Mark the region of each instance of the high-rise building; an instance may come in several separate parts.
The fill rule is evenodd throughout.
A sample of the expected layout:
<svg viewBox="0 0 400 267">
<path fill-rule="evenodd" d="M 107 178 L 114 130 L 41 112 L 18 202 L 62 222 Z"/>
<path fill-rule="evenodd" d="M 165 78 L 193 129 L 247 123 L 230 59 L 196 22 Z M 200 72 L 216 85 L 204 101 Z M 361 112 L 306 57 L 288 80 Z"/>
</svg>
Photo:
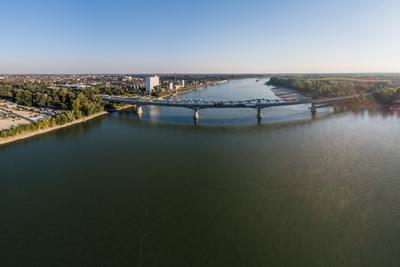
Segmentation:
<svg viewBox="0 0 400 267">
<path fill-rule="evenodd" d="M 157 76 L 152 76 L 146 77 L 146 92 L 148 93 L 150 93 L 155 89 L 153 88 L 160 85 L 160 80 L 159 76 L 155 75 Z"/>
<path fill-rule="evenodd" d="M 174 89 L 174 85 L 173 82 L 169 82 L 167 85 L 167 89 L 169 90 L 173 90 Z"/>
</svg>

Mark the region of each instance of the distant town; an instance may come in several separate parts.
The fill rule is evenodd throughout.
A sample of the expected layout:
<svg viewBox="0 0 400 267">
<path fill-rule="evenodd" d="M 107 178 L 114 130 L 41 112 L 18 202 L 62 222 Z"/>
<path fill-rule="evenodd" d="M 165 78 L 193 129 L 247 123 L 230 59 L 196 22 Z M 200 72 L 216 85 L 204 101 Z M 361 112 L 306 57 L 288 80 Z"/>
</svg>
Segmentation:
<svg viewBox="0 0 400 267">
<path fill-rule="evenodd" d="M 259 75 L 248 74 L 250 75 L 243 74 L 239 75 L 233 74 L 223 74 L 219 75 L 215 74 L 187 74 L 183 75 L 169 74 L 162 75 L 150 74 L 131 75 L 129 74 L 100 74 L 54 75 L 39 74 L 27 75 L 14 75 L 0 74 L 0 85 L 11 84 L 11 85 L 34 84 L 45 84 L 50 88 L 57 89 L 64 88 L 76 90 L 89 88 L 97 86 L 102 86 L 110 88 L 115 88 L 134 93 L 145 95 L 150 95 L 157 96 L 157 94 L 169 93 L 173 91 L 178 91 L 185 88 L 191 88 L 207 86 L 226 80 L 250 77 L 258 77 Z"/>
</svg>

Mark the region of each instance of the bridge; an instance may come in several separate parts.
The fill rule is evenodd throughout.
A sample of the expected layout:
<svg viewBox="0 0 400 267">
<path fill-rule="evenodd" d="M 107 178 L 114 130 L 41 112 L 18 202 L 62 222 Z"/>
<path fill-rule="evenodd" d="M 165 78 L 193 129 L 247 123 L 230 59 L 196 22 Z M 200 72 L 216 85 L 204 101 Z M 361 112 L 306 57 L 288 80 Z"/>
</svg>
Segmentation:
<svg viewBox="0 0 400 267">
<path fill-rule="evenodd" d="M 203 109 L 228 108 L 251 108 L 257 110 L 257 118 L 260 122 L 262 118 L 262 109 L 273 107 L 306 104 L 311 104 L 310 111 L 313 116 L 316 115 L 317 108 L 332 106 L 336 107 L 339 103 L 342 103 L 352 101 L 361 97 L 361 95 L 355 95 L 342 97 L 328 98 L 314 100 L 302 96 L 279 99 L 257 99 L 238 101 L 223 101 L 183 99 L 182 100 L 176 99 L 154 99 L 143 97 L 113 96 L 107 95 L 99 95 L 105 102 L 121 104 L 127 104 L 134 105 L 136 113 L 140 115 L 143 113 L 142 106 L 159 106 L 176 107 L 192 109 L 194 111 L 193 115 L 193 119 L 198 120 L 199 118 L 199 111 Z"/>
</svg>

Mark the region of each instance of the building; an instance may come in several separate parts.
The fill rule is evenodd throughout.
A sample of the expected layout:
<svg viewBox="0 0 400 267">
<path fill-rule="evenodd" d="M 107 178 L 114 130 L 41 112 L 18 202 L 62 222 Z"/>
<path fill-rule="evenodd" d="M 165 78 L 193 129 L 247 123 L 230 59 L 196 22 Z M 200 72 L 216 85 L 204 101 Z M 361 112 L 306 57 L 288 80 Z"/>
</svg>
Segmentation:
<svg viewBox="0 0 400 267">
<path fill-rule="evenodd" d="M 146 92 L 148 93 L 150 93 L 155 89 L 153 88 L 160 85 L 160 79 L 158 75 L 154 76 L 146 77 Z"/>
<path fill-rule="evenodd" d="M 185 87 L 185 80 L 182 80 L 178 82 L 175 82 L 175 84 L 174 87 L 175 85 L 175 90 L 181 89 L 181 88 Z"/>
<path fill-rule="evenodd" d="M 130 83 L 133 79 L 132 76 L 125 76 L 123 79 L 124 82 L 129 81 Z"/>
</svg>

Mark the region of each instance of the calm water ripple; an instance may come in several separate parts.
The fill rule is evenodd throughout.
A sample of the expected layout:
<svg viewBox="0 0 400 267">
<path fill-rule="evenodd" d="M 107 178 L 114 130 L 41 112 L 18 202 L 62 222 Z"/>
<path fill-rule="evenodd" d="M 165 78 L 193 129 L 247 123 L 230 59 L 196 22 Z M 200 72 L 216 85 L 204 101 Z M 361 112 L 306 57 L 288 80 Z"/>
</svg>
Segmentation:
<svg viewBox="0 0 400 267">
<path fill-rule="evenodd" d="M 146 107 L 141 121 L 131 110 L 115 113 L 69 128 L 0 147 L 0 266 L 62 265 L 107 266 L 111 265 L 152 266 L 399 266 L 400 260 L 400 119 L 398 114 L 372 110 L 361 110 L 335 113 L 329 109 L 319 112 L 316 119 L 311 119 L 306 106 L 266 109 L 262 125 L 257 124 L 254 110 L 201 110 L 199 125 L 193 125 L 191 110 Z M 186 98 L 247 99 L 273 96 L 269 87 L 251 80 L 242 80 L 180 96 Z"/>
</svg>

